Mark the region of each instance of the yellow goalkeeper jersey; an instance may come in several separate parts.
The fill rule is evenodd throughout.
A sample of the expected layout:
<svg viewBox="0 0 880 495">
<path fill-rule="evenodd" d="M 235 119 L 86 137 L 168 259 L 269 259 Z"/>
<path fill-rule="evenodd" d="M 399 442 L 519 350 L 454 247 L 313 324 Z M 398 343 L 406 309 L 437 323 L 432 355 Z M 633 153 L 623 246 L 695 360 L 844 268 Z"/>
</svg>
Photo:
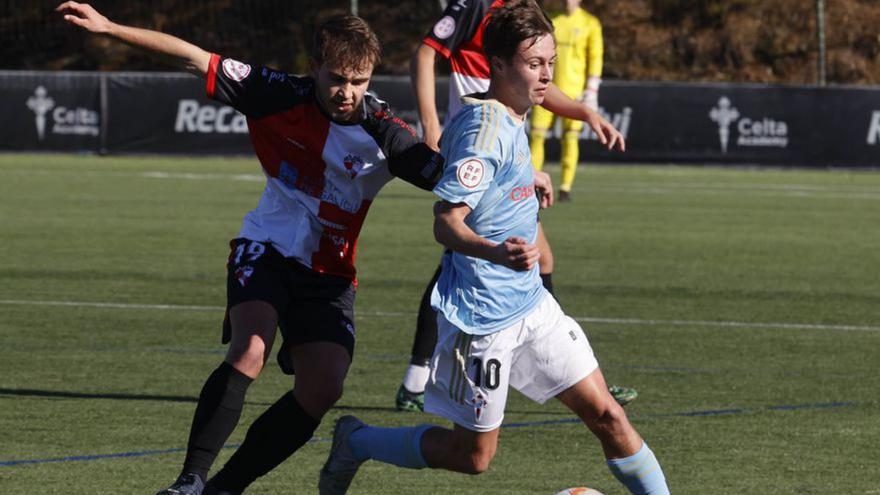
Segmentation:
<svg viewBox="0 0 880 495">
<path fill-rule="evenodd" d="M 583 91 L 588 77 L 601 77 L 604 51 L 601 25 L 599 19 L 579 7 L 573 14 L 569 15 L 562 13 L 552 17 L 557 45 L 557 60 L 554 75 L 554 83 L 567 95 L 574 98 L 579 97 Z"/>
</svg>

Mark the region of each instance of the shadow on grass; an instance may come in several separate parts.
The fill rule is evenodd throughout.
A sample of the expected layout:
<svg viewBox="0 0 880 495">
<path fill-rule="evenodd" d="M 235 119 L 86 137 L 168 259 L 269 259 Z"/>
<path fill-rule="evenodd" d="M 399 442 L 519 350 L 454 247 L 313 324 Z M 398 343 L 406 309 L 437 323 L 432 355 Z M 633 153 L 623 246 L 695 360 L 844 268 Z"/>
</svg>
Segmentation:
<svg viewBox="0 0 880 495">
<path fill-rule="evenodd" d="M 0 397 L 8 396 L 21 397 L 32 397 L 52 399 L 90 399 L 169 402 L 188 403 L 198 403 L 198 397 L 192 396 L 183 396 L 148 394 L 106 393 L 93 393 L 70 391 L 27 389 L 0 388 Z M 393 407 L 361 406 L 338 404 L 331 409 L 343 411 L 399 412 Z M 555 415 L 559 414 L 572 415 L 567 411 L 538 410 L 532 411 L 519 411 L 507 410 L 506 414 L 525 415 Z M 268 406 L 273 403 L 265 402 L 246 401 L 246 404 Z"/>
</svg>

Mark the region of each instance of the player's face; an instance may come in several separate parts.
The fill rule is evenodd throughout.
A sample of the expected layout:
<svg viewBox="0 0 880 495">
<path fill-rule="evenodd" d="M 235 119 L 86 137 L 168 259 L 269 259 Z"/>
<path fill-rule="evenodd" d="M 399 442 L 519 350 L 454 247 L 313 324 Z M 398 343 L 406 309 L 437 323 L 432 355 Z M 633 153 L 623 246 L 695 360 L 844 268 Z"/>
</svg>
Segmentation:
<svg viewBox="0 0 880 495">
<path fill-rule="evenodd" d="M 312 71 L 316 84 L 316 94 L 318 102 L 331 119 L 338 122 L 357 122 L 363 117 L 360 110 L 364 94 L 368 87 L 373 68 L 372 64 L 361 69 L 343 68 L 338 64 L 324 63 L 320 65 L 312 63 Z"/>
<path fill-rule="evenodd" d="M 556 57 L 555 42 L 553 37 L 549 34 L 541 37 L 536 41 L 529 39 L 521 42 L 517 51 L 510 62 L 501 62 L 498 80 L 506 87 L 505 92 L 510 100 L 506 103 L 519 113 L 525 114 L 529 107 L 542 104 L 548 88 L 552 80 Z"/>
</svg>

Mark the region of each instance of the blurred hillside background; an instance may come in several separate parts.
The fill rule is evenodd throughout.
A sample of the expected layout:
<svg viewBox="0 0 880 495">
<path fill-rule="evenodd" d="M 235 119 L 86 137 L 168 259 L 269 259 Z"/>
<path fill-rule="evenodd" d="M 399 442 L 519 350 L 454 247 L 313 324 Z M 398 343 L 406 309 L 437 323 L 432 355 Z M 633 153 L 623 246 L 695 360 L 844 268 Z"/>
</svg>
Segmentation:
<svg viewBox="0 0 880 495">
<path fill-rule="evenodd" d="M 605 78 L 629 80 L 753 82 L 811 84 L 818 80 L 818 49 L 816 0 L 583 0 L 583 6 L 598 16 L 605 27 Z M 312 27 L 328 16 L 349 11 L 351 0 L 149 0 L 130 2 L 95 0 L 90 3 L 115 21 L 172 33 L 215 52 L 293 72 L 304 72 L 307 68 L 307 51 Z M 39 0 L 24 1 L 0 0 L 0 69 L 67 70 L 175 70 L 131 48 L 68 28 L 52 10 L 60 2 Z M 880 84 L 880 0 L 826 0 L 827 82 L 834 84 Z M 441 11 L 441 2 L 432 0 L 359 0 L 359 14 L 371 23 L 383 44 L 383 62 L 377 74 L 407 74 L 409 58 Z M 550 10 L 561 8 L 560 0 L 546 0 L 542 3 Z"/>
</svg>

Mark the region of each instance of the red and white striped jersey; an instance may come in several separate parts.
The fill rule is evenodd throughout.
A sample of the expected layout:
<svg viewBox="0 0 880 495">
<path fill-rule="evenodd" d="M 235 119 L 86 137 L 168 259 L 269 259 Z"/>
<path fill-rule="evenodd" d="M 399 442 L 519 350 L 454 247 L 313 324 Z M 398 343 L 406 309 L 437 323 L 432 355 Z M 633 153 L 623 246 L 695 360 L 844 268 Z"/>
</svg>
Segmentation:
<svg viewBox="0 0 880 495">
<path fill-rule="evenodd" d="M 315 85 L 312 78 L 295 76 L 263 67 L 256 67 L 228 58 L 212 55 L 207 75 L 207 97 L 230 105 L 246 116 L 253 146 L 267 179 L 265 188 L 256 208 L 245 215 L 239 237 L 270 243 L 284 256 L 293 258 L 317 272 L 355 278 L 355 255 L 358 236 L 369 208 L 380 189 L 394 177 L 389 169 L 388 162 L 420 143 L 413 130 L 391 113 L 385 104 L 369 94 L 364 95 L 363 110 L 366 117 L 358 124 L 341 124 L 329 119 L 315 99 Z"/>
<path fill-rule="evenodd" d="M 487 91 L 489 86 L 489 66 L 483 51 L 483 33 L 489 17 L 490 9 L 503 6 L 504 0 L 451 0 L 441 18 L 424 38 L 423 43 L 433 48 L 445 58 L 449 59 L 452 73 L 449 88 L 449 101 L 445 120 L 446 124 L 462 107 L 461 97 L 473 93 L 481 93 Z"/>
</svg>

